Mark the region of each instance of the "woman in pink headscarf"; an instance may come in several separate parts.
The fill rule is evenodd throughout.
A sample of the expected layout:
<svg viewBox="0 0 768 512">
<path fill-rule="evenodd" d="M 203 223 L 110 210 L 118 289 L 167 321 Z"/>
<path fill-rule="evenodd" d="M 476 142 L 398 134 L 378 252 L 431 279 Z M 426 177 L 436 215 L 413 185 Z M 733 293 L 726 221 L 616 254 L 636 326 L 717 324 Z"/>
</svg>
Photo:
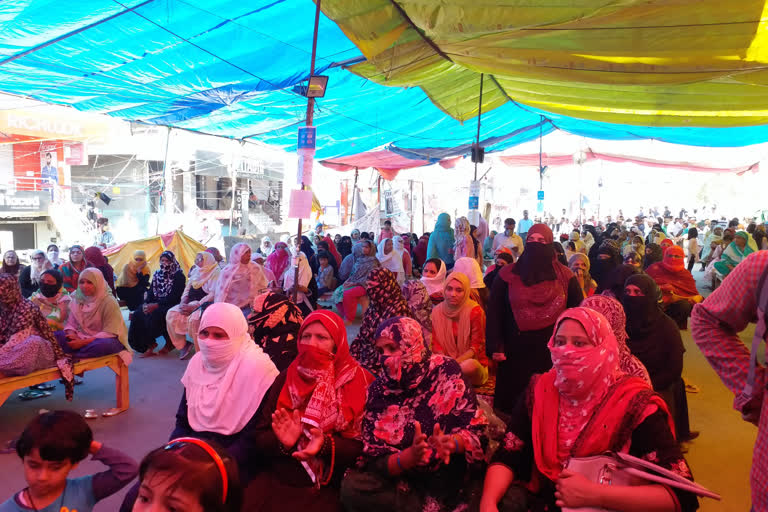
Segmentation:
<svg viewBox="0 0 768 512">
<path fill-rule="evenodd" d="M 267 257 L 264 267 L 272 271 L 278 282 L 275 284 L 282 288 L 283 274 L 290 264 L 290 260 L 291 256 L 286 243 L 283 242 L 278 242 L 274 247 L 275 250 Z"/>
<path fill-rule="evenodd" d="M 569 459 L 599 455 L 606 451 L 627 453 L 654 463 L 690 480 L 692 475 L 676 441 L 670 415 L 664 402 L 643 379 L 627 375 L 621 368 L 619 348 L 610 323 L 603 315 L 591 309 L 579 307 L 566 310 L 559 317 L 548 346 L 554 368 L 543 375 L 535 375 L 514 411 L 506 433 L 488 469 L 480 508 L 482 512 L 501 510 L 529 510 L 534 512 L 564 508 L 575 509 L 600 507 L 612 510 L 694 511 L 699 507 L 696 497 L 690 493 L 656 484 L 632 486 L 604 485 L 593 482 L 567 468 Z"/>
</svg>

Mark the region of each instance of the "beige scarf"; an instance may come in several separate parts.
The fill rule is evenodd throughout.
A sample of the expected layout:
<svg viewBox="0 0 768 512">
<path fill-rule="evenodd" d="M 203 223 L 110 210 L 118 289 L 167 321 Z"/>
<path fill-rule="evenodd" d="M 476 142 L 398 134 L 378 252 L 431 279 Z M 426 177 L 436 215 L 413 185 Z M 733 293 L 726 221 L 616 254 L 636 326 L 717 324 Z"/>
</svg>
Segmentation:
<svg viewBox="0 0 768 512">
<path fill-rule="evenodd" d="M 470 337 L 471 329 L 471 312 L 479 304 L 470 299 L 470 284 L 469 279 L 465 274 L 458 272 L 452 272 L 445 281 L 445 288 L 450 283 L 460 283 L 464 293 L 462 299 L 458 305 L 452 305 L 446 300 L 433 309 L 432 316 L 433 331 L 438 343 L 443 349 L 446 355 L 456 359 L 471 349 L 471 341 Z M 457 335 L 455 337 L 453 328 L 454 322 L 458 323 Z"/>
<path fill-rule="evenodd" d="M 139 266 L 147 261 L 145 252 L 141 250 L 138 250 L 133 253 L 131 261 L 124 265 L 122 272 L 117 281 L 116 286 L 132 288 L 139 284 L 139 280 L 137 275 Z M 142 274 L 149 275 L 149 266 L 145 264 L 141 271 Z"/>
</svg>

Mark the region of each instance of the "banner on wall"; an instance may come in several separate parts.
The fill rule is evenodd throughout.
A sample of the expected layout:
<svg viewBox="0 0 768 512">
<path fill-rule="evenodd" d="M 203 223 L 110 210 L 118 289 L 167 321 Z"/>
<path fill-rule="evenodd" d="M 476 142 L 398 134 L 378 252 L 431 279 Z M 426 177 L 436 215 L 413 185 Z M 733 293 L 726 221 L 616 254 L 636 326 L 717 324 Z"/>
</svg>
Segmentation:
<svg viewBox="0 0 768 512">
<path fill-rule="evenodd" d="M 40 188 L 49 190 L 59 183 L 59 175 L 57 149 L 57 143 L 42 142 L 40 146 L 40 155 L 41 169 Z"/>
<path fill-rule="evenodd" d="M 66 165 L 88 165 L 88 156 L 85 143 L 81 142 L 64 142 L 64 157 Z"/>
<path fill-rule="evenodd" d="M 35 111 L 20 109 L 0 111 L 0 132 L 44 138 L 53 138 L 69 140 L 76 139 L 94 139 L 105 140 L 110 131 L 110 125 L 96 116 L 84 114 L 68 108 L 66 112 L 50 110 L 44 111 L 39 110 Z"/>
<path fill-rule="evenodd" d="M 17 191 L 13 192 L 8 191 L 4 192 L 0 192 L 0 212 L 17 212 L 32 213 L 47 214 L 50 201 L 49 196 L 47 192 L 28 191 Z"/>
</svg>

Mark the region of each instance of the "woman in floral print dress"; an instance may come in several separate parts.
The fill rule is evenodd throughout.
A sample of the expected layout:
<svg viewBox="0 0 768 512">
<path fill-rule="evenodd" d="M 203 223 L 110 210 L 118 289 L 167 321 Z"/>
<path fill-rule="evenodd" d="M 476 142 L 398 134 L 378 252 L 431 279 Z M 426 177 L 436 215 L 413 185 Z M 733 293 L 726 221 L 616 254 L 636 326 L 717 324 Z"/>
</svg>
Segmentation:
<svg viewBox="0 0 768 512">
<path fill-rule="evenodd" d="M 475 393 L 462 377 L 461 369 L 454 359 L 431 353 L 424 340 L 421 325 L 414 319 L 400 316 L 385 321 L 376 332 L 375 345 L 381 356 L 382 373 L 370 387 L 362 424 L 363 457 L 359 467 L 348 472 L 342 483 L 342 503 L 349 512 L 367 512 L 400 510 L 417 511 L 445 511 L 464 510 L 470 502 L 479 497 L 479 486 L 484 465 L 485 434 L 487 419 L 477 405 Z"/>
<path fill-rule="evenodd" d="M 395 274 L 382 267 L 375 267 L 369 273 L 365 285 L 367 295 L 370 299 L 370 304 L 363 318 L 359 332 L 350 345 L 350 351 L 353 357 L 366 369 L 376 376 L 380 374 L 381 370 L 379 354 L 374 345 L 376 331 L 383 322 L 393 317 L 402 316 L 415 317 L 403 294 Z"/>
</svg>

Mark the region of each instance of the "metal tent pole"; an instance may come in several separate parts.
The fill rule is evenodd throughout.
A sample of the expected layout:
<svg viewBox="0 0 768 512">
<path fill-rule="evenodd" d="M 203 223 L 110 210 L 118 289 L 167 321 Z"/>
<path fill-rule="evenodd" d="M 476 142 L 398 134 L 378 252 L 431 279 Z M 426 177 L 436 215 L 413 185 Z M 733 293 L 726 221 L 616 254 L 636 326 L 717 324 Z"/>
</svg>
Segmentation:
<svg viewBox="0 0 768 512">
<path fill-rule="evenodd" d="M 481 123 L 482 110 L 483 88 L 484 74 L 481 73 L 480 78 L 480 86 L 479 97 L 478 114 L 477 123 L 476 140 L 476 144 L 479 149 L 479 142 Z M 477 173 L 478 163 L 476 160 L 474 163 L 474 181 L 477 181 Z"/>
<path fill-rule="evenodd" d="M 167 188 L 170 180 L 171 186 L 171 199 L 172 197 L 172 177 L 169 181 L 168 176 L 171 174 L 168 168 L 168 163 L 169 143 L 171 132 L 171 127 L 169 126 L 167 130 L 164 159 L 163 174 L 163 191 L 158 203 L 156 229 L 156 236 L 159 232 L 159 227 L 161 211 L 161 201 L 162 203 L 162 209 L 166 208 L 166 203 L 170 202 L 167 198 Z"/>
<path fill-rule="evenodd" d="M 409 203 L 410 225 L 410 229 L 409 233 L 413 234 L 413 223 L 414 225 L 413 218 L 413 180 L 409 180 L 409 186 L 410 190 L 409 197 Z"/>
<path fill-rule="evenodd" d="M 350 218 L 349 222 L 352 223 L 354 218 L 354 209 L 356 192 L 357 188 L 358 178 L 358 167 L 355 167 L 355 172 L 354 183 L 352 193 L 352 200 L 350 210 Z"/>
<path fill-rule="evenodd" d="M 319 22 L 321 10 L 321 0 L 316 0 L 316 8 L 314 26 L 312 51 L 311 56 L 310 71 L 309 75 L 310 79 L 314 73 L 316 56 L 319 26 Z M 308 97 L 306 119 L 306 126 L 312 126 L 313 122 L 314 104 L 314 97 Z M 295 266 L 294 277 L 294 288 L 292 294 L 293 303 L 296 303 L 298 294 L 299 278 L 298 258 Z M 297 257 L 299 252 L 302 233 L 302 219 L 298 218 L 297 238 L 300 244 L 297 248 Z M 301 190 L 305 190 L 305 185 L 302 181 Z"/>
</svg>

